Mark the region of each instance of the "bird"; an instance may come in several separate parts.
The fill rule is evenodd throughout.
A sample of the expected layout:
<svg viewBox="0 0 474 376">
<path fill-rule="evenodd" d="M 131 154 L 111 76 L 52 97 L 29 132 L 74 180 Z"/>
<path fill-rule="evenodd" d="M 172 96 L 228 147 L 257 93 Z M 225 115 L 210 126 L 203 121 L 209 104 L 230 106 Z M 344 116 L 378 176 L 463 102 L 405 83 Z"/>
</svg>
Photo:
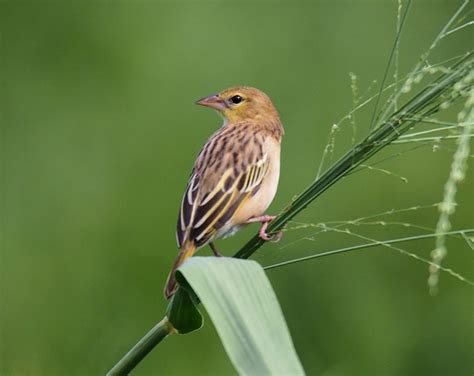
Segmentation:
<svg viewBox="0 0 474 376">
<path fill-rule="evenodd" d="M 284 132 L 279 113 L 268 96 L 264 92 L 252 87 L 241 86 L 229 88 L 196 101 L 196 104 L 216 110 L 223 117 L 223 125 L 208 140 L 199 153 L 189 178 L 182 200 L 177 223 L 176 236 L 179 252 L 167 280 L 164 291 L 165 298 L 169 299 L 174 293 L 178 286 L 174 275 L 177 268 L 200 249 L 209 245 L 215 256 L 221 256 L 212 241 L 231 236 L 247 224 L 260 222 L 259 236 L 264 240 L 279 240 L 281 232 L 271 236 L 266 232 L 269 222 L 276 217 L 264 214 L 276 194 L 280 172 L 280 158 L 281 142 Z"/>
</svg>

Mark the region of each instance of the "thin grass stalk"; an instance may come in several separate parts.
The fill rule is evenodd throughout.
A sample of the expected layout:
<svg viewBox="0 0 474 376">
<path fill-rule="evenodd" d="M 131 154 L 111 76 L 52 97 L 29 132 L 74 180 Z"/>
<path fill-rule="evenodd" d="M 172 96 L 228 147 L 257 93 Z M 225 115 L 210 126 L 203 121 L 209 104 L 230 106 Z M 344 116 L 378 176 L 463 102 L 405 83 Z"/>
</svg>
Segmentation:
<svg viewBox="0 0 474 376">
<path fill-rule="evenodd" d="M 398 52 L 400 38 L 402 29 L 410 8 L 411 4 L 411 0 L 408 0 L 405 10 L 401 19 L 401 21 L 399 17 L 400 12 L 397 17 L 399 23 L 397 26 L 397 32 L 393 46 L 390 55 L 388 63 L 385 70 L 383 78 L 381 83 L 379 92 L 377 96 L 371 120 L 369 129 L 371 130 L 375 124 L 376 116 L 378 108 L 382 93 L 384 89 L 386 80 L 388 76 L 389 71 L 393 58 Z M 401 4 L 399 2 L 399 12 Z M 394 104 L 396 109 L 396 101 Z M 395 71 L 397 72 L 398 66 Z M 396 60 L 399 58 L 397 56 Z M 395 78 L 395 82 L 397 81 Z"/>
<path fill-rule="evenodd" d="M 407 242 L 424 239 L 435 238 L 440 235 L 434 233 L 432 234 L 427 234 L 379 241 L 356 245 L 334 250 L 323 252 L 286 261 L 264 266 L 265 270 L 273 269 L 318 258 L 339 254 L 375 247 L 378 247 L 384 245 L 388 245 Z M 456 235 L 460 235 L 466 237 L 466 234 L 474 233 L 474 229 L 467 229 L 463 230 L 459 230 L 442 233 L 443 236 Z M 468 283 L 472 285 L 472 281 Z"/>
<path fill-rule="evenodd" d="M 268 228 L 269 232 L 275 232 L 283 228 L 287 222 L 308 206 L 311 202 L 319 196 L 335 183 L 372 156 L 410 129 L 419 122 L 416 118 L 424 118 L 439 111 L 442 102 L 441 96 L 451 90 L 456 83 L 461 81 L 474 67 L 473 53 L 470 53 L 450 68 L 449 72 L 442 75 L 385 120 L 381 121 L 379 126 L 374 129 L 368 136 L 352 148 L 329 168 L 325 173 L 312 184 L 292 202 L 273 220 Z M 256 235 L 245 244 L 234 256 L 238 258 L 248 258 L 265 243 Z"/>
<path fill-rule="evenodd" d="M 130 371 L 134 369 L 153 348 L 165 339 L 168 335 L 173 333 L 174 329 L 166 317 L 165 317 L 148 332 L 132 349 L 125 354 L 122 358 L 105 376 L 120 376 L 129 374 Z"/>
<path fill-rule="evenodd" d="M 391 98 L 387 103 L 385 107 L 380 113 L 381 118 L 386 118 L 392 109 L 398 101 L 400 99 L 401 95 L 411 90 L 412 85 L 420 79 L 423 75 L 424 71 L 422 67 L 425 66 L 429 66 L 427 59 L 432 51 L 433 51 L 443 37 L 447 35 L 448 30 L 451 26 L 458 18 L 459 16 L 470 1 L 471 0 L 465 0 L 461 5 L 456 11 L 433 41 L 429 48 L 421 57 L 415 68 L 410 72 L 407 79 L 402 86 L 401 90 L 395 92 Z"/>
</svg>

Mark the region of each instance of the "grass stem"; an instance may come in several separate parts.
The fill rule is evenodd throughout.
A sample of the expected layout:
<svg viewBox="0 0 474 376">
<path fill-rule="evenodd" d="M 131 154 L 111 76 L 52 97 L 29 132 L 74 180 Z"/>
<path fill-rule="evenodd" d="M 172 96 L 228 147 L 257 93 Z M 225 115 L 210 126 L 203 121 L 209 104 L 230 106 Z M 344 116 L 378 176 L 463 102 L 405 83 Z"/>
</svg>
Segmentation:
<svg viewBox="0 0 474 376">
<path fill-rule="evenodd" d="M 166 317 L 165 317 L 150 330 L 136 345 L 123 356 L 120 360 L 106 375 L 109 376 L 119 376 L 126 375 L 135 368 L 146 355 L 157 345 L 165 339 L 168 335 L 173 333 L 174 329 Z"/>
</svg>

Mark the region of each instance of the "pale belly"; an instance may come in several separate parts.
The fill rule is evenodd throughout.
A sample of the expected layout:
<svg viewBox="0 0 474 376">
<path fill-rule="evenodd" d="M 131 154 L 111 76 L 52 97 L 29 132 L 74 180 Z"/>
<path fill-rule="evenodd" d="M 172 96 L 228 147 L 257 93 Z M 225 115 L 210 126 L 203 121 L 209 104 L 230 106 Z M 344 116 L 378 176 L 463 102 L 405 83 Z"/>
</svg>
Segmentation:
<svg viewBox="0 0 474 376">
<path fill-rule="evenodd" d="M 280 170 L 280 146 L 278 142 L 272 139 L 269 139 L 265 148 L 267 153 L 272 156 L 267 174 L 262 182 L 260 189 L 240 208 L 238 210 L 233 217 L 231 222 L 224 233 L 225 235 L 234 228 L 232 227 L 245 224 L 250 218 L 263 215 L 275 197 L 278 185 Z"/>
</svg>

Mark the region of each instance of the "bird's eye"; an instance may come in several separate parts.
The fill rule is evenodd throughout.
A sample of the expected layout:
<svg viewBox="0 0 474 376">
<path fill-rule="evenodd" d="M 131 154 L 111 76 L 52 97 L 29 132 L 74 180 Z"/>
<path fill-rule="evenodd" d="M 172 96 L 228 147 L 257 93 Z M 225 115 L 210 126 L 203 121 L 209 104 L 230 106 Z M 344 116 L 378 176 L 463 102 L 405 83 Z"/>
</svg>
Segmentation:
<svg viewBox="0 0 474 376">
<path fill-rule="evenodd" d="M 230 98 L 232 103 L 234 104 L 238 104 L 242 102 L 243 100 L 243 98 L 239 95 L 235 95 Z"/>
</svg>

